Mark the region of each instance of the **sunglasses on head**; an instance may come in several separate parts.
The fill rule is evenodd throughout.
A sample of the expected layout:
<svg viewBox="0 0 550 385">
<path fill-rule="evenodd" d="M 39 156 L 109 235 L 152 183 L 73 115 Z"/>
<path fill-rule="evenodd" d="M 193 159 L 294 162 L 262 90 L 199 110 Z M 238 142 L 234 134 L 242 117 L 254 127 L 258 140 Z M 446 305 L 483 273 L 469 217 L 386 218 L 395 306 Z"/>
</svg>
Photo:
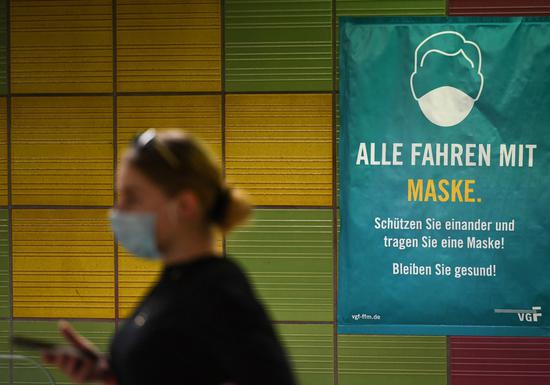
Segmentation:
<svg viewBox="0 0 550 385">
<path fill-rule="evenodd" d="M 133 146 L 138 150 L 149 148 L 155 149 L 160 156 L 172 167 L 177 170 L 181 164 L 179 160 L 170 149 L 170 148 L 163 143 L 158 138 L 156 130 L 153 128 L 149 128 L 149 129 L 140 134 L 136 135 L 133 140 Z"/>
</svg>

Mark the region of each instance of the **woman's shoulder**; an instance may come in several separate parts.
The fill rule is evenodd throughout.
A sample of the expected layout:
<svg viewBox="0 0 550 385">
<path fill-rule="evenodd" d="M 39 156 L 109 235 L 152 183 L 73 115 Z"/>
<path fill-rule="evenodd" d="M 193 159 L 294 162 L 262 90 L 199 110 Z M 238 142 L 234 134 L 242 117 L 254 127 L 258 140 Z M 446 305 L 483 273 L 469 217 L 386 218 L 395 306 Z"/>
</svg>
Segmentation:
<svg viewBox="0 0 550 385">
<path fill-rule="evenodd" d="M 224 280 L 233 281 L 247 281 L 247 277 L 241 265 L 237 260 L 230 256 L 227 255 L 222 258 L 217 258 L 214 260 L 213 267 L 211 271 L 211 276 L 210 278 L 224 282 Z"/>
<path fill-rule="evenodd" d="M 192 270 L 176 278 L 168 285 L 172 287 L 170 291 L 171 313 L 180 313 L 188 317 L 191 311 L 195 314 L 194 318 L 217 318 L 222 317 L 226 323 L 241 322 L 247 323 L 252 322 L 266 322 L 268 317 L 252 286 L 239 262 L 230 256 L 223 256 L 202 261 L 194 266 Z"/>
<path fill-rule="evenodd" d="M 214 260 L 210 269 L 203 277 L 205 279 L 203 287 L 214 295 L 220 295 L 228 299 L 232 297 L 238 298 L 240 297 L 245 298 L 254 297 L 254 293 L 247 276 L 240 263 L 230 256 Z"/>
<path fill-rule="evenodd" d="M 226 255 L 221 256 L 214 254 L 209 254 L 189 262 L 173 264 L 164 267 L 161 276 L 161 281 L 175 281 L 185 283 L 197 281 L 202 282 L 204 279 L 216 277 L 227 277 L 240 278 L 244 277 L 243 271 L 238 262 L 230 256 Z M 193 280 L 193 278 L 200 278 L 200 280 L 197 279 Z"/>
<path fill-rule="evenodd" d="M 161 281 L 165 281 L 181 290 L 181 294 L 185 293 L 199 298 L 207 296 L 229 296 L 254 297 L 254 293 L 246 274 L 243 268 L 239 262 L 231 256 L 225 254 L 223 257 L 217 256 L 209 256 L 201 259 L 190 264 L 173 266 L 166 269 L 163 273 Z"/>
</svg>

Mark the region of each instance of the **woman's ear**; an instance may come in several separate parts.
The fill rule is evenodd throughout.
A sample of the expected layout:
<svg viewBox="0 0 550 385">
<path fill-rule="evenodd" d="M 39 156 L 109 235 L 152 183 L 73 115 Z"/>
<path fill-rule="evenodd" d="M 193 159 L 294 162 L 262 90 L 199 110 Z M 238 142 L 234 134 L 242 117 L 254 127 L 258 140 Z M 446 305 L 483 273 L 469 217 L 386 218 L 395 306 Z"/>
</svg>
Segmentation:
<svg viewBox="0 0 550 385">
<path fill-rule="evenodd" d="M 200 203 L 195 193 L 191 189 L 186 189 L 178 193 L 177 198 L 177 213 L 178 219 L 188 222 L 200 216 L 201 206 L 200 208 Z"/>
</svg>

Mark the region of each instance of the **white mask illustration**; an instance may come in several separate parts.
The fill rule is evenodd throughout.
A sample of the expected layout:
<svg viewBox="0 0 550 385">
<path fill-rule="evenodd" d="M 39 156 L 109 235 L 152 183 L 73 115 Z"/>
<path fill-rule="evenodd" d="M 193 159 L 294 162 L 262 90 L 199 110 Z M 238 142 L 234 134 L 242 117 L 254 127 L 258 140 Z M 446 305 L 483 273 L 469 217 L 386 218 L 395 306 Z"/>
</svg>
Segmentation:
<svg viewBox="0 0 550 385">
<path fill-rule="evenodd" d="M 453 126 L 464 120 L 469 114 L 474 105 L 475 100 L 462 91 L 454 87 L 445 86 L 434 89 L 418 99 L 419 106 L 426 118 L 438 126 L 447 127 Z"/>
</svg>

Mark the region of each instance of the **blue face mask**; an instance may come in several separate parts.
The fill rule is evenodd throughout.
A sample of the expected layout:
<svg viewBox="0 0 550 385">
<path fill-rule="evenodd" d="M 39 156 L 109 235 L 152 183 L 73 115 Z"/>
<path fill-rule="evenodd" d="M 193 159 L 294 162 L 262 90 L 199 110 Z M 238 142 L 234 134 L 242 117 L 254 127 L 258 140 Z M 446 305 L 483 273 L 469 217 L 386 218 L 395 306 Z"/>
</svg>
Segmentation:
<svg viewBox="0 0 550 385">
<path fill-rule="evenodd" d="M 120 244 L 129 252 L 136 256 L 148 259 L 159 259 L 161 255 L 157 247 L 155 232 L 156 215 L 151 213 L 145 213 L 123 212 L 116 209 L 112 209 L 109 214 L 112 229 Z"/>
</svg>

